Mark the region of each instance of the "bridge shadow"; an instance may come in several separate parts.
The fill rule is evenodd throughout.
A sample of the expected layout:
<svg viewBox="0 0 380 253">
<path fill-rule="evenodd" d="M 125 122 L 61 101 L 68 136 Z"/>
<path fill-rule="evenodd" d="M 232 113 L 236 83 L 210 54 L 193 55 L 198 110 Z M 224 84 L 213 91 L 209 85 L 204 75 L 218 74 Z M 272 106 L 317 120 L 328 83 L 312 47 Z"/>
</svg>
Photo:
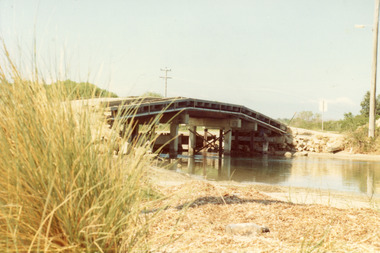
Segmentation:
<svg viewBox="0 0 380 253">
<path fill-rule="evenodd" d="M 277 200 L 273 200 L 253 199 L 248 199 L 240 198 L 237 196 L 233 195 L 231 196 L 221 197 L 209 196 L 205 197 L 201 197 L 191 202 L 188 202 L 175 207 L 177 210 L 181 210 L 185 208 L 194 208 L 205 205 L 209 204 L 218 205 L 231 205 L 236 204 L 255 203 L 264 205 L 281 204 L 295 205 L 294 203 Z M 301 204 L 296 204 L 299 205 Z"/>
</svg>

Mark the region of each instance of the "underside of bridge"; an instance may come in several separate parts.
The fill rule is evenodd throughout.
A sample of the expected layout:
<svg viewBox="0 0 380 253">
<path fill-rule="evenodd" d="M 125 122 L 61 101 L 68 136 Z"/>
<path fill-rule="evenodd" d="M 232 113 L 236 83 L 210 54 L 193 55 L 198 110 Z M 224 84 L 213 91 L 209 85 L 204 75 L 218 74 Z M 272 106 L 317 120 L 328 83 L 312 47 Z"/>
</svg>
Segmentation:
<svg viewBox="0 0 380 253">
<path fill-rule="evenodd" d="M 190 111 L 183 112 L 173 119 L 166 122 L 164 118 L 162 123 L 170 124 L 170 133 L 160 135 L 156 142 L 156 148 L 163 147 L 161 146 L 167 144 L 164 150 L 174 154 L 183 151 L 188 151 L 188 155 L 193 155 L 199 152 L 208 151 L 219 153 L 219 155 L 264 153 L 268 153 L 269 151 L 285 149 L 285 137 L 281 134 L 264 127 L 257 123 L 249 121 L 236 117 L 227 117 L 221 113 L 206 113 L 198 111 Z M 186 126 L 188 133 L 179 134 L 179 129 L 180 125 Z"/>
</svg>

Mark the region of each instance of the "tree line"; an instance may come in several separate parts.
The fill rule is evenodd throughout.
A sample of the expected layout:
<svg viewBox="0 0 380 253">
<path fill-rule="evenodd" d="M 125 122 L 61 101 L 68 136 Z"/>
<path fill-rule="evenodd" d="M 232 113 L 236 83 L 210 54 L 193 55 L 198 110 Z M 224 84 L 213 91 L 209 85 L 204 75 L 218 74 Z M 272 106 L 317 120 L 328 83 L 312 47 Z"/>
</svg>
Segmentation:
<svg viewBox="0 0 380 253">
<path fill-rule="evenodd" d="M 344 113 L 344 118 L 340 120 L 330 120 L 324 121 L 324 130 L 329 131 L 339 132 L 354 131 L 359 127 L 367 124 L 369 116 L 369 110 L 370 92 L 368 91 L 364 96 L 360 104 L 361 108 L 360 113 L 355 115 L 351 112 Z M 321 130 L 322 117 L 321 113 L 315 113 L 311 111 L 302 111 L 295 114 L 293 118 L 290 119 L 286 118 L 278 119 L 281 121 L 290 126 L 295 127 L 308 129 L 315 130 Z M 380 117 L 380 95 L 378 95 L 376 105 L 376 118 Z"/>
<path fill-rule="evenodd" d="M 91 83 L 87 82 L 77 82 L 67 79 L 69 80 L 55 82 L 51 84 L 45 84 L 44 86 L 46 89 L 48 95 L 53 93 L 55 90 L 59 90 L 62 94 L 62 96 L 69 100 L 86 99 L 102 97 L 118 97 L 117 94 L 104 89 L 102 89 L 95 85 Z"/>
</svg>

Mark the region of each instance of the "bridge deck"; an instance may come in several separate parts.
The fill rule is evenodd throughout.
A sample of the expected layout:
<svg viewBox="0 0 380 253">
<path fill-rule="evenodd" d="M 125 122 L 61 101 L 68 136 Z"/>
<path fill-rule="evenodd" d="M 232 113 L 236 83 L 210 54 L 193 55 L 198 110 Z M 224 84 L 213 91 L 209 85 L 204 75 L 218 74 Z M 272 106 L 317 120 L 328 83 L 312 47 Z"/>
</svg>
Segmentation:
<svg viewBox="0 0 380 253">
<path fill-rule="evenodd" d="M 121 117 L 127 119 L 131 118 L 152 117 L 162 113 L 165 114 L 179 112 L 187 112 L 191 117 L 200 118 L 216 118 L 220 119 L 233 117 L 242 119 L 251 122 L 255 122 L 264 128 L 268 129 L 282 135 L 286 133 L 287 126 L 284 124 L 265 115 L 244 106 L 220 102 L 180 97 L 182 98 L 156 99 L 150 99 L 130 100 L 128 104 L 120 105 L 115 104 L 110 108 L 113 121 L 117 116 L 119 110 L 126 111 L 133 111 L 133 114 L 126 114 Z"/>
</svg>

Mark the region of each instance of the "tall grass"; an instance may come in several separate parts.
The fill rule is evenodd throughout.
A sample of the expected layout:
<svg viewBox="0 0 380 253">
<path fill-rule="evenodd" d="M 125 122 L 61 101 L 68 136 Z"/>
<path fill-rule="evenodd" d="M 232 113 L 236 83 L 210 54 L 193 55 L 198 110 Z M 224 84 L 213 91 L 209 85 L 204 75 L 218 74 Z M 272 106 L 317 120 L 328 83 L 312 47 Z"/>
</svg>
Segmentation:
<svg viewBox="0 0 380 253">
<path fill-rule="evenodd" d="M 25 81 L 10 60 L 7 56 L 8 68 L 0 68 L 0 252 L 52 252 L 56 251 L 75 252 L 116 252 L 145 251 L 149 249 L 149 239 L 148 235 L 149 219 L 140 213 L 147 201 L 147 191 L 146 170 L 153 162 L 147 154 L 149 147 L 143 138 L 137 141 L 126 156 L 115 156 L 112 150 L 119 138 L 117 133 L 111 131 L 105 140 L 101 140 L 106 127 L 102 112 L 94 113 L 86 106 L 75 108 L 62 97 L 59 88 L 47 96 L 45 87 L 37 80 Z M 128 126 L 124 137 L 129 138 L 131 130 Z M 122 122 L 115 122 L 114 127 L 119 127 Z"/>
</svg>

